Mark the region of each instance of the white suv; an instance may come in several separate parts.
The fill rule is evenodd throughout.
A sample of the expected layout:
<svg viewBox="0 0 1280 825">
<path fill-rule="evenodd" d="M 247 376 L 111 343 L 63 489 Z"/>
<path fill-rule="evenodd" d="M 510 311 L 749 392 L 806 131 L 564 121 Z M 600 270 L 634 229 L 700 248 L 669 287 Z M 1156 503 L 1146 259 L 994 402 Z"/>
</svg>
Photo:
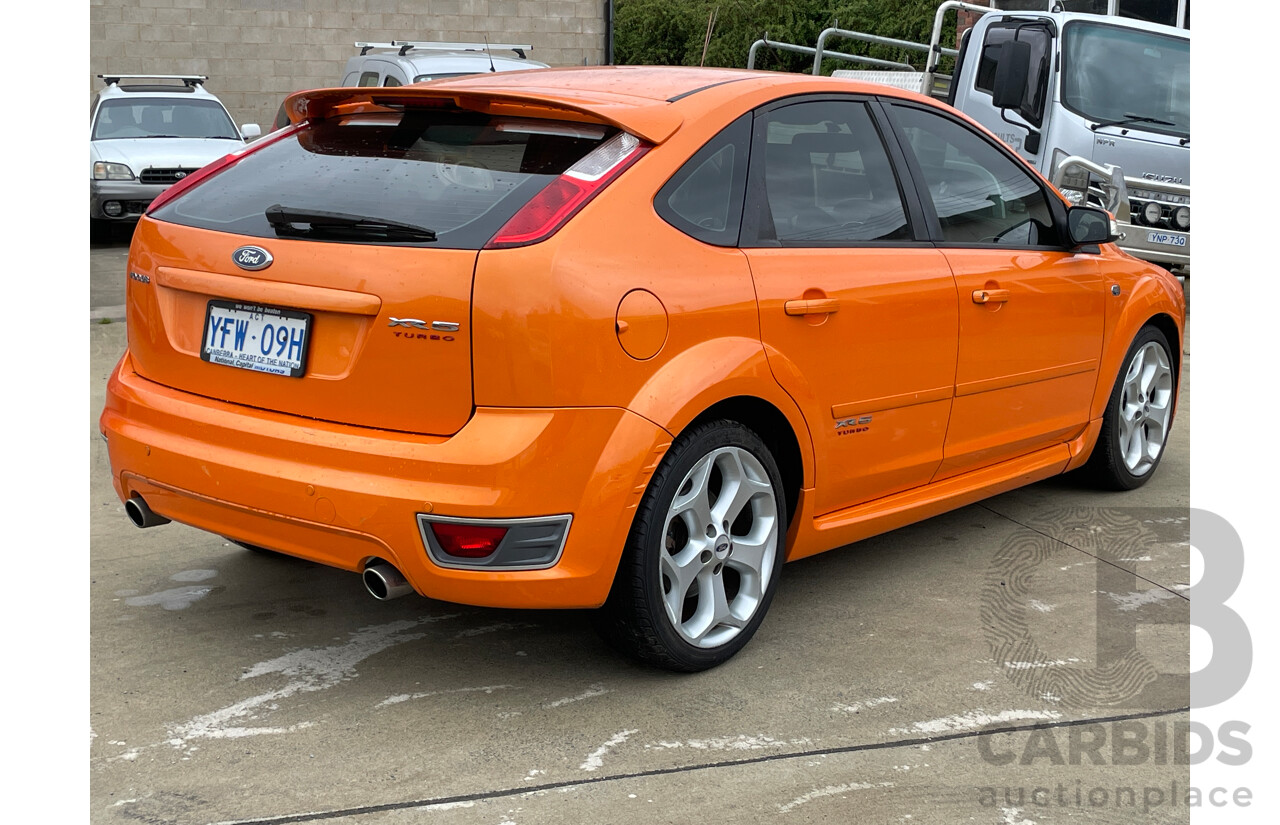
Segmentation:
<svg viewBox="0 0 1280 825">
<path fill-rule="evenodd" d="M 384 87 L 400 86 L 440 79 L 483 73 L 548 68 L 548 64 L 528 59 L 526 54 L 532 47 L 526 44 L 496 44 L 412 41 L 391 41 L 385 43 L 355 42 L 361 53 L 348 60 L 339 86 Z M 271 129 L 277 130 L 289 125 L 290 119 L 282 103 Z"/>
<path fill-rule="evenodd" d="M 204 88 L 204 76 L 160 75 L 99 75 L 106 85 L 92 102 L 90 147 L 91 233 L 96 239 L 105 236 L 111 223 L 136 221 L 163 190 L 208 163 L 244 146 L 246 140 L 262 134 L 258 124 L 246 124 L 237 129 L 228 111 L 218 98 Z"/>
<path fill-rule="evenodd" d="M 530 45 L 407 41 L 392 41 L 388 43 L 356 42 L 361 54 L 348 59 L 340 86 L 395 86 L 472 74 L 541 68 L 548 68 L 547 64 L 527 59 L 526 53 L 532 49 Z"/>
</svg>

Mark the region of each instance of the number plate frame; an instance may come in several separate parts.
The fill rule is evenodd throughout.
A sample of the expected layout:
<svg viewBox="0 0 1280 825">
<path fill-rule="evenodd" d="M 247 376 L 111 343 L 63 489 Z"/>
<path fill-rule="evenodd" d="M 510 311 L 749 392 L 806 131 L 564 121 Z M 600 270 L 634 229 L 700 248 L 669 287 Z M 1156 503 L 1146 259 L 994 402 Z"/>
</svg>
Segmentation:
<svg viewBox="0 0 1280 825">
<path fill-rule="evenodd" d="M 306 371 L 313 315 L 302 311 L 263 305 L 215 299 L 208 301 L 202 334 L 200 357 L 206 362 L 268 374 L 300 378 Z M 284 345 L 284 353 L 288 355 L 293 343 L 293 332 L 301 330 L 300 356 L 296 359 L 261 354 L 258 336 L 268 328 L 277 329 L 276 320 L 288 322 L 282 326 L 290 331 L 289 342 Z M 210 341 L 215 314 L 223 319 L 225 323 L 233 323 L 238 320 L 248 324 L 241 348 L 234 347 L 234 332 L 228 332 L 220 343 L 225 346 L 212 347 Z M 226 337 L 231 337 L 232 347 L 226 347 Z"/>
<path fill-rule="evenodd" d="M 1148 231 L 1147 242 L 1169 246 L 1180 247 L 1185 247 L 1187 244 L 1187 236 L 1155 232 Z"/>
</svg>

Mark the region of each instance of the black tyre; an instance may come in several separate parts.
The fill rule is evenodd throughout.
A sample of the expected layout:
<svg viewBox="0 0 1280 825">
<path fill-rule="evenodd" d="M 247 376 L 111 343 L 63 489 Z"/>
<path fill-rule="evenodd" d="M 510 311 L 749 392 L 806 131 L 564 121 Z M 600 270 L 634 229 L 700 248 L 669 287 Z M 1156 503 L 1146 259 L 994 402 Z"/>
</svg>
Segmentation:
<svg viewBox="0 0 1280 825">
<path fill-rule="evenodd" d="M 1102 489 L 1129 490 L 1142 486 L 1152 476 L 1162 457 L 1171 427 L 1175 402 L 1176 382 L 1175 364 L 1166 337 L 1156 327 L 1146 326 L 1138 334 L 1127 352 L 1104 414 L 1102 430 L 1083 474 Z"/>
<path fill-rule="evenodd" d="M 668 670 L 696 672 L 724 663 L 746 645 L 763 620 L 777 586 L 783 561 L 787 517 L 784 490 L 774 458 L 756 433 L 734 421 L 717 420 L 697 426 L 678 437 L 656 471 L 639 506 L 608 601 L 600 612 L 598 627 L 607 640 L 624 653 Z"/>
</svg>

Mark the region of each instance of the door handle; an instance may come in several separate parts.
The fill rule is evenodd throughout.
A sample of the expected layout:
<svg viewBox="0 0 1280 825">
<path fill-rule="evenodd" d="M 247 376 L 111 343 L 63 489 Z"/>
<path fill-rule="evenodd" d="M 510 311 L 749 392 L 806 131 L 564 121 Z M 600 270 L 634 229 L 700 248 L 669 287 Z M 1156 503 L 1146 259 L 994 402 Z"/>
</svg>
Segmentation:
<svg viewBox="0 0 1280 825">
<path fill-rule="evenodd" d="M 799 316 L 835 313 L 838 309 L 838 301 L 830 298 L 824 299 L 799 299 L 789 300 L 784 303 L 785 314 L 789 316 Z"/>
<path fill-rule="evenodd" d="M 1008 301 L 1010 297 L 1010 293 L 1008 289 L 981 289 L 972 291 L 972 299 L 975 304 L 999 303 Z"/>
</svg>

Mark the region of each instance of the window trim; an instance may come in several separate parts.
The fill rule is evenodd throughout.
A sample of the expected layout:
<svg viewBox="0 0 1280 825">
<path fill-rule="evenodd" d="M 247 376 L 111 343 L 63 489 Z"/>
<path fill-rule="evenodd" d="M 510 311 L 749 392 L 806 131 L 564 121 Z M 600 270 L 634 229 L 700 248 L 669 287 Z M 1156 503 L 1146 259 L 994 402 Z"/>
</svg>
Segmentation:
<svg viewBox="0 0 1280 825">
<path fill-rule="evenodd" d="M 914 248 L 932 245 L 932 240 L 925 231 L 925 215 L 904 165 L 905 160 L 895 137 L 891 139 L 892 125 L 884 119 L 876 96 L 864 94 L 818 94 L 795 95 L 777 99 L 754 109 L 745 201 L 739 244 L 740 248 L 854 249 L 863 248 Z M 779 109 L 805 103 L 847 103 L 864 105 L 888 158 L 898 189 L 911 239 L 898 241 L 819 240 L 799 241 L 779 241 L 771 230 L 772 237 L 763 237 L 762 230 L 773 227 L 765 184 L 764 155 L 767 145 L 766 116 Z"/>
<path fill-rule="evenodd" d="M 893 125 L 893 134 L 906 158 L 905 163 L 913 183 L 914 190 L 925 211 L 929 237 L 934 247 L 950 249 L 988 249 L 1046 251 L 1072 251 L 1066 227 L 1066 206 L 1062 198 L 1035 169 L 1001 140 L 993 138 L 963 119 L 938 107 L 922 104 L 903 98 L 888 97 L 883 99 L 885 116 Z M 903 125 L 893 111 L 896 105 L 930 113 L 949 121 L 991 146 L 1030 177 L 1047 201 L 1051 217 L 1060 242 L 1055 244 L 1021 245 L 990 243 L 959 243 L 946 240 L 922 168 L 903 131 Z"/>
</svg>

